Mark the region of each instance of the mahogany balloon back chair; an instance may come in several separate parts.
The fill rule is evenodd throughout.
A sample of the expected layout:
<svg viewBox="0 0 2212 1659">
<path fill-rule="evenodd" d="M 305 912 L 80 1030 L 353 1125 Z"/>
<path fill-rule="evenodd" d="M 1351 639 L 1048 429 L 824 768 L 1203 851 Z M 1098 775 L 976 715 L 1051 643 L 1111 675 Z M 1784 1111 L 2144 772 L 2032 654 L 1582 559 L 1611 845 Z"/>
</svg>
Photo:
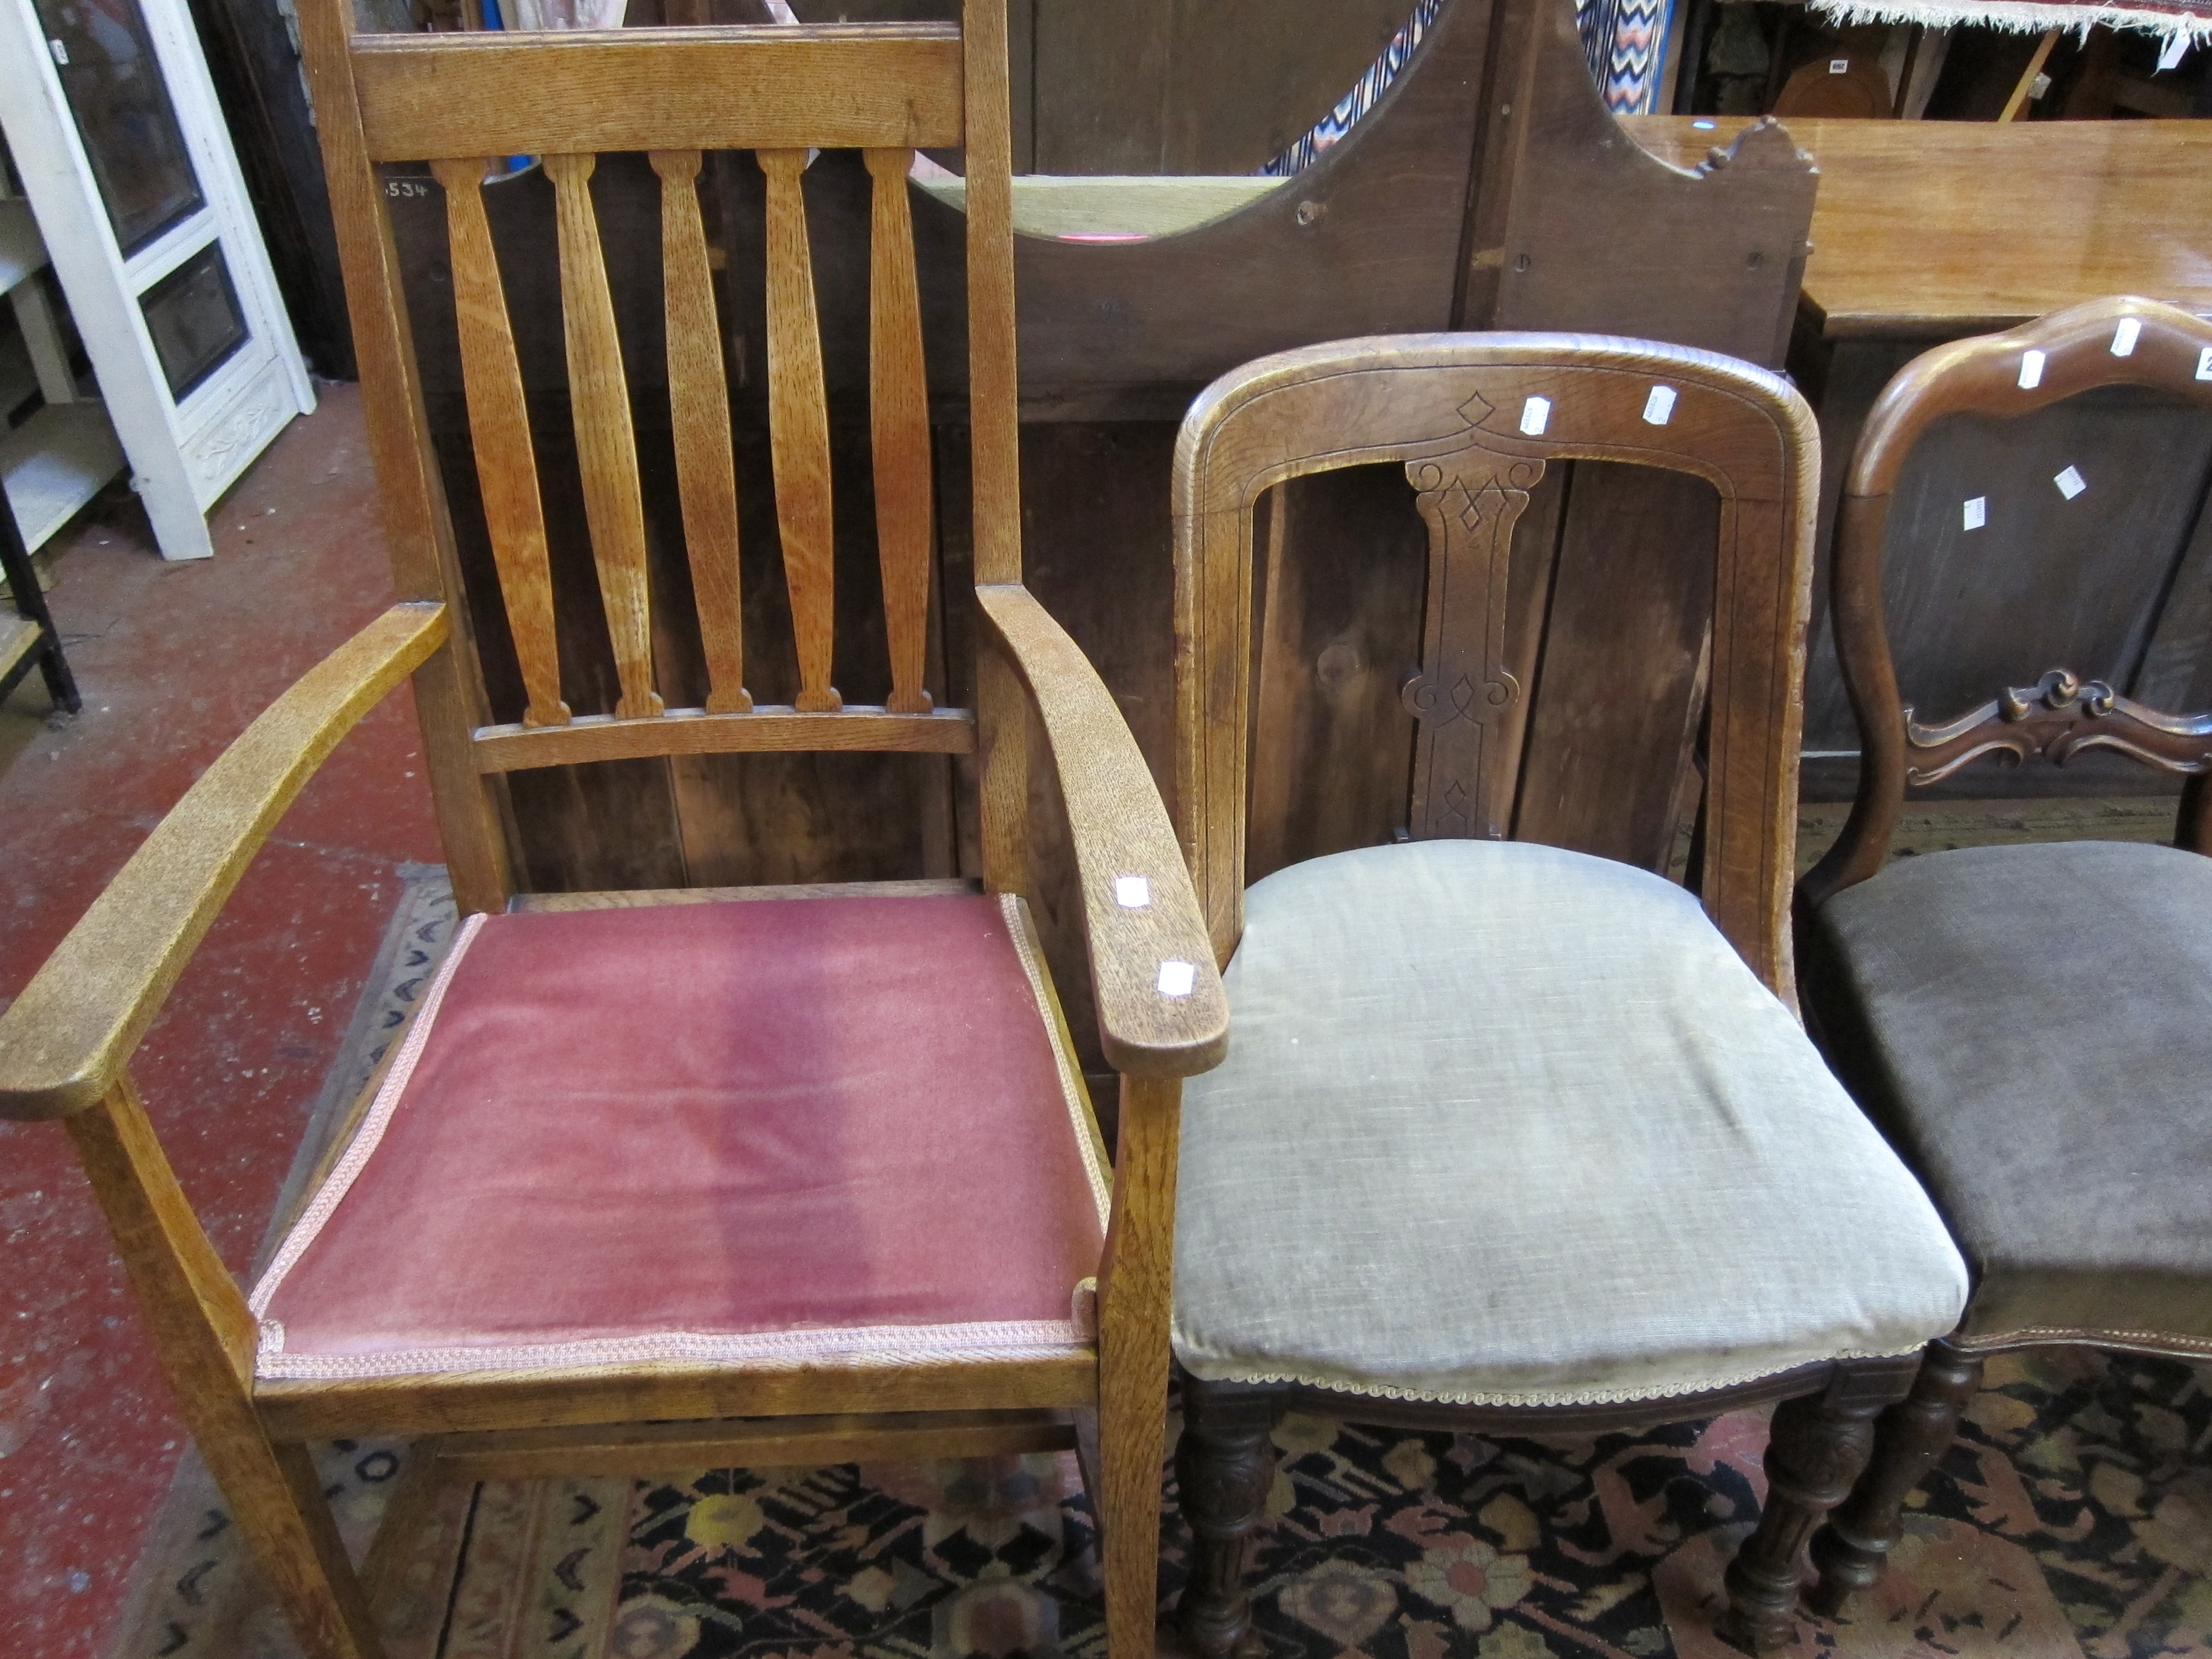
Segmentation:
<svg viewBox="0 0 2212 1659">
<path fill-rule="evenodd" d="M 1112 1653 L 1150 1654 L 1167 1370 L 1168 1246 L 1179 1079 L 1224 1051 L 1225 1008 L 1185 866 L 1151 777 L 1106 689 L 1021 582 L 1005 22 L 1001 0 L 970 0 L 963 24 L 355 37 L 349 0 L 301 8 L 400 602 L 288 691 L 188 791 L 0 1021 L 0 1112 L 65 1121 L 106 1214 L 190 1425 L 306 1650 L 319 1659 L 364 1659 L 380 1650 L 373 1612 L 337 1542 L 303 1443 L 369 1433 L 416 1436 L 425 1477 L 926 1456 L 1071 1445 L 1092 1413 Z M 373 1102 L 249 1296 L 236 1287 L 175 1183 L 125 1065 L 231 885 L 318 763 L 366 709 L 411 675 L 463 927 Z M 975 753 L 981 781 L 981 881 L 579 896 L 514 892 L 499 778 L 509 770 L 626 757 L 811 749 Z M 872 176 L 870 371 L 875 493 L 893 690 L 884 707 L 845 708 L 833 687 L 830 465 L 803 175 L 810 148 L 860 149 Z M 482 181 L 510 155 L 540 156 L 557 199 L 560 298 L 588 536 L 620 688 L 611 708 L 571 710 L 563 678 L 528 409 Z M 767 190 L 766 262 L 774 485 L 801 685 L 792 706 L 755 706 L 743 679 L 729 398 L 695 179 L 705 149 L 754 150 Z M 931 564 L 930 440 L 907 193 L 915 149 L 965 149 L 978 693 L 975 710 L 935 708 L 921 674 Z M 599 152 L 646 152 L 661 183 L 670 397 L 686 547 L 713 687 L 703 708 L 664 707 L 654 649 L 674 598 L 647 580 L 632 410 L 590 181 Z M 527 696 L 518 720 L 494 722 L 461 592 L 378 164 L 428 161 L 443 187 L 468 414 L 501 602 Z M 1065 797 L 1104 1054 L 1123 1076 L 1120 1177 L 1111 1176 L 1024 904 L 1031 720 Z"/>
<path fill-rule="evenodd" d="M 1729 1571 L 1729 1638 L 1760 1652 L 1788 1638 L 1803 1541 L 1864 1459 L 1873 1415 L 1909 1387 L 1920 1342 L 1956 1317 L 1964 1271 L 1925 1194 L 1826 1071 L 1792 1014 L 1788 907 L 1818 448 L 1810 411 L 1778 376 L 1711 353 L 1593 337 L 1501 334 L 1358 339 L 1263 359 L 1214 383 L 1185 420 L 1176 471 L 1180 823 L 1229 993 L 1237 1038 L 1226 1062 L 1188 1086 L 1179 1166 L 1173 1339 L 1186 1389 L 1179 1487 L 1196 1549 L 1179 1624 L 1207 1652 L 1228 1653 L 1248 1630 L 1243 1547 L 1270 1492 L 1269 1430 L 1287 1403 L 1347 1419 L 1426 1427 L 1590 1431 L 1706 1416 L 1744 1402 L 1776 1399 L 1766 1513 Z M 1718 493 L 1703 845 L 1694 896 L 1650 871 L 1516 838 L 1526 732 L 1544 697 L 1603 697 L 1611 687 L 1547 684 L 1545 628 L 1551 547 L 1519 557 L 1513 532 L 1547 465 L 1565 459 L 1629 463 L 1692 473 Z M 1412 782 L 1401 840 L 1304 860 L 1244 887 L 1253 680 L 1255 517 L 1265 491 L 1287 478 L 1367 462 L 1402 466 L 1430 534 L 1423 647 L 1402 694 Z"/>
<path fill-rule="evenodd" d="M 2018 416 L 2101 386 L 2142 386 L 2212 407 L 2212 323 L 2154 301 L 2121 296 L 2087 301 L 2007 331 L 1939 346 L 1900 369 L 1877 400 L 1853 453 L 1836 531 L 1832 577 L 1835 640 L 1863 744 L 1858 791 L 1841 837 L 1800 884 L 1798 897 L 1807 1007 L 1834 1066 L 1916 1168 L 1950 1223 L 1974 1276 L 1959 1328 L 1931 1346 L 1911 1399 L 1884 1415 L 1865 1479 L 1815 1542 L 1820 1605 L 1832 1611 L 1875 1578 L 1901 1531 L 1901 1504 L 1952 1439 L 1990 1352 L 2059 1343 L 2199 1358 L 2212 1355 L 2212 1118 L 2205 1105 L 2212 1026 L 2212 712 L 2170 714 L 2063 664 L 1959 715 L 1924 725 L 1901 699 L 1886 625 L 1884 562 L 1892 497 L 1917 441 L 1944 416 Z M 2185 777 L 2173 846 L 2091 841 L 1954 848 L 1884 864 L 1905 795 L 1989 757 L 2018 765 L 2104 750 Z M 2069 467 L 2052 477 L 2032 477 L 1959 508 L 1970 530 L 2023 512 L 2118 514 L 2130 481 Z M 2172 579 L 2145 558 L 2145 591 Z M 2054 979 L 2049 992 L 2024 990 L 2023 977 Z"/>
</svg>

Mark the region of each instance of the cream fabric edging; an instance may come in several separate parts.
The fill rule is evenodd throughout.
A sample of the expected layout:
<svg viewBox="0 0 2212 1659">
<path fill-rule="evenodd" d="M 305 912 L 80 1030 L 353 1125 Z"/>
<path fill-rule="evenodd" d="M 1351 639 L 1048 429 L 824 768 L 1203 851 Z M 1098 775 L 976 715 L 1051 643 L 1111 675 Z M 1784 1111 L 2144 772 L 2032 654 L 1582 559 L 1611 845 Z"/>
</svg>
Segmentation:
<svg viewBox="0 0 2212 1659">
<path fill-rule="evenodd" d="M 1368 1395 L 1469 1403 L 1549 1405 L 1661 1398 L 1742 1383 L 1819 1360 L 1906 1353 L 1954 1328 L 1965 1299 L 1966 1271 L 1926 1194 L 1831 1075 L 1790 1012 L 1759 983 L 1686 893 L 1648 872 L 1538 845 L 1446 841 L 1344 853 L 1280 871 L 1249 890 L 1245 933 L 1226 975 L 1235 1040 L 1224 1066 L 1186 1085 L 1177 1211 L 1173 1342 L 1179 1361 L 1202 1379 L 1299 1382 Z"/>
</svg>

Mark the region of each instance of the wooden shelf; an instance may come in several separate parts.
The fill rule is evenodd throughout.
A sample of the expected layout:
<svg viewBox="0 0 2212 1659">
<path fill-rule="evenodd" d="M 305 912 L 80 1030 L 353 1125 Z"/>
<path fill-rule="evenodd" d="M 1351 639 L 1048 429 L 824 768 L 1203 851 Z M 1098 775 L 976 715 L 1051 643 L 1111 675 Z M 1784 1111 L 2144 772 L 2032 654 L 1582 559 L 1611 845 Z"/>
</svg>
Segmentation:
<svg viewBox="0 0 2212 1659">
<path fill-rule="evenodd" d="M 36 550 L 125 466 L 124 455 L 102 404 L 90 401 L 45 406 L 21 426 L 0 435 L 0 482 L 27 548 Z"/>
<path fill-rule="evenodd" d="M 1090 176 L 1020 175 L 1012 179 L 1012 226 L 1018 234 L 1071 240 L 1139 240 L 1179 234 L 1225 216 L 1287 184 L 1285 179 L 1259 175 L 1209 176 Z M 921 189 L 964 211 L 964 179 L 917 179 Z"/>
<path fill-rule="evenodd" d="M 21 198 L 0 198 L 0 295 L 14 289 L 48 263 L 46 248 L 27 201 Z"/>
<path fill-rule="evenodd" d="M 40 636 L 40 628 L 33 622 L 13 617 L 0 617 L 0 680 L 4 680 L 5 677 L 37 644 Z"/>
</svg>

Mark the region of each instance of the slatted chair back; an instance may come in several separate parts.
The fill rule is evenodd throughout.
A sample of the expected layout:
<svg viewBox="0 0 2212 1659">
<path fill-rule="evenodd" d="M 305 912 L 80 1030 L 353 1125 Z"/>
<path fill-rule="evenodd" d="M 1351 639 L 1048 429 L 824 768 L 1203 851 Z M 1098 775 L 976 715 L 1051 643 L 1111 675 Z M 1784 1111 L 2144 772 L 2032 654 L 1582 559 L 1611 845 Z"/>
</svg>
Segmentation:
<svg viewBox="0 0 2212 1659">
<path fill-rule="evenodd" d="M 422 390 L 378 164 L 426 161 L 444 191 L 460 362 L 483 515 L 526 700 L 519 721 L 491 722 L 481 675 L 465 648 L 447 697 L 431 696 L 433 780 L 464 905 L 494 908 L 508 887 L 496 798 L 483 781 L 514 769 L 629 757 L 798 750 L 973 752 L 979 723 L 971 710 L 937 708 L 925 677 L 933 550 L 931 439 L 907 175 L 918 149 L 963 147 L 968 176 L 969 312 L 977 581 L 1020 580 L 1004 0 L 974 0 L 964 23 L 659 29 L 534 34 L 355 35 L 342 0 L 307 6 L 307 51 L 324 134 L 374 450 L 404 596 L 445 597 L 461 592 L 449 521 L 426 434 Z M 879 707 L 847 706 L 832 680 L 836 609 L 829 412 L 802 177 L 816 149 L 860 150 L 872 178 L 869 300 L 871 441 L 890 691 Z M 611 710 L 576 713 L 564 696 L 544 501 L 516 338 L 483 197 L 484 179 L 513 155 L 539 156 L 555 195 L 568 386 L 590 545 L 619 690 Z M 743 483 L 772 487 L 799 680 L 790 705 L 757 705 L 747 687 L 730 393 L 698 185 L 704 151 L 750 150 L 765 178 L 767 346 L 772 478 Z M 600 155 L 642 151 L 659 181 L 669 410 L 684 534 L 709 685 L 702 708 L 667 708 L 656 679 L 654 607 L 632 404 L 590 180 Z M 1012 692 L 985 674 L 978 700 Z"/>
<path fill-rule="evenodd" d="M 2212 711 L 2176 715 L 2137 702 L 2066 665 L 2052 667 L 2028 687 L 1996 687 L 1991 701 L 1955 717 L 1924 725 L 1901 699 L 1885 617 L 1883 558 L 1893 495 L 1913 447 L 1935 421 L 1958 413 L 2019 416 L 2098 387 L 2134 385 L 2212 407 L 2212 323 L 2160 302 L 2124 295 L 2087 301 L 2003 332 L 1950 343 L 1914 359 L 1889 382 L 1870 413 L 1852 457 L 1834 534 L 1832 612 L 1842 674 L 1862 736 L 1861 769 L 1853 808 L 1838 842 L 1804 878 L 1799 896 L 1812 908 L 1881 869 L 1907 789 L 1936 784 L 1984 756 L 2017 764 L 2103 749 L 2185 777 L 2176 843 L 2212 854 Z M 2062 472 L 2051 483 L 2062 493 L 2079 493 L 2083 480 Z"/>
<path fill-rule="evenodd" d="M 1376 461 L 1402 465 L 1430 535 L 1421 665 L 1401 688 L 1413 768 L 1406 831 L 1410 837 L 1515 837 L 1523 745 L 1541 680 L 1549 562 L 1514 562 L 1514 528 L 1550 460 L 1592 459 L 1672 469 L 1706 479 L 1720 495 L 1719 533 L 1710 664 L 1704 852 L 1695 878 L 1708 914 L 1769 986 L 1788 995 L 1791 973 L 1787 939 L 1802 668 L 1818 476 L 1817 438 L 1808 406 L 1778 376 L 1717 355 L 1639 342 L 1556 334 L 1390 336 L 1339 343 L 1263 359 L 1211 387 L 1186 417 L 1175 471 L 1180 824 L 1218 960 L 1225 965 L 1242 933 L 1251 731 L 1256 509 L 1265 491 L 1291 477 Z"/>
</svg>

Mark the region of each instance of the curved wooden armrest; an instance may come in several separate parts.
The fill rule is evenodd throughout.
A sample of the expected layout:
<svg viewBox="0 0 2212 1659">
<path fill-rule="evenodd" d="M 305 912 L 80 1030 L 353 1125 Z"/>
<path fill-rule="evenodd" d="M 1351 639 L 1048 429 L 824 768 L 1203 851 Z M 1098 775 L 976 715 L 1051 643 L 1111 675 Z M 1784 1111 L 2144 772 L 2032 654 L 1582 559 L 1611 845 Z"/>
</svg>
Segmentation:
<svg viewBox="0 0 2212 1659">
<path fill-rule="evenodd" d="M 67 1115 L 97 1103 L 118 1077 L 211 922 L 268 834 L 338 740 L 394 686 L 446 641 L 449 625 L 442 603 L 396 605 L 301 678 L 248 726 L 197 781 L 122 868 L 0 1019 L 0 1116 L 34 1120 Z"/>
<path fill-rule="evenodd" d="M 1186 1076 L 1212 1069 L 1227 1053 L 1229 1011 L 1188 872 L 1150 770 L 1105 686 L 1080 650 L 1037 600 L 1019 585 L 983 585 L 977 587 L 979 604 L 1038 709 L 1065 799 L 1082 889 L 1100 1030 L 1106 1058 L 1117 1071 L 1138 1077 Z M 1117 878 L 1142 877 L 1148 902 L 1135 908 L 1121 903 Z M 1162 990 L 1164 963 L 1171 985 L 1187 965 L 1190 975 L 1188 993 L 1174 996 Z"/>
</svg>

